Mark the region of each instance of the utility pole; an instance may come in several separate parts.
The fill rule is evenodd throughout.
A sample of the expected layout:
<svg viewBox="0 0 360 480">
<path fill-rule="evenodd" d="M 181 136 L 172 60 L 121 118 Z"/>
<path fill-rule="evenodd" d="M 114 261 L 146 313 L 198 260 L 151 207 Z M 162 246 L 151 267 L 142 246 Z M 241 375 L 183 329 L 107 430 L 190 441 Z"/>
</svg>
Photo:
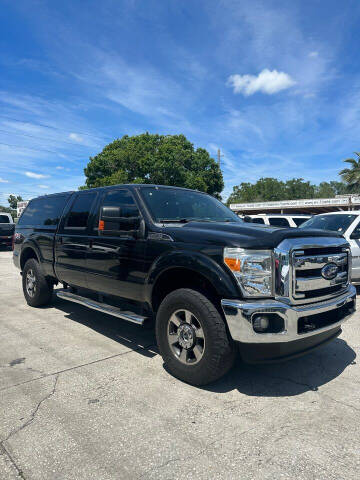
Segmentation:
<svg viewBox="0 0 360 480">
<path fill-rule="evenodd" d="M 221 158 L 223 155 L 221 154 L 220 147 L 217 152 L 217 156 L 219 168 L 221 169 Z"/>
</svg>

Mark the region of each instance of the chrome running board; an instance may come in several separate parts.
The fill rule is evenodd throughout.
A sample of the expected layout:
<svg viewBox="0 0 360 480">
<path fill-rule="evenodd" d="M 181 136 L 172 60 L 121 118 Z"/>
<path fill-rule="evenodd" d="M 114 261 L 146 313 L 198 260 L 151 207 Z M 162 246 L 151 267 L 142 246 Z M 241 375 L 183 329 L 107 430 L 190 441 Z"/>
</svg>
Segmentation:
<svg viewBox="0 0 360 480">
<path fill-rule="evenodd" d="M 77 295 L 66 290 L 61 290 L 56 291 L 56 295 L 60 298 L 76 303 L 101 312 L 107 314 L 135 323 L 142 326 L 147 318 L 132 312 L 128 311 L 124 311 L 119 308 L 84 297 Z"/>
</svg>

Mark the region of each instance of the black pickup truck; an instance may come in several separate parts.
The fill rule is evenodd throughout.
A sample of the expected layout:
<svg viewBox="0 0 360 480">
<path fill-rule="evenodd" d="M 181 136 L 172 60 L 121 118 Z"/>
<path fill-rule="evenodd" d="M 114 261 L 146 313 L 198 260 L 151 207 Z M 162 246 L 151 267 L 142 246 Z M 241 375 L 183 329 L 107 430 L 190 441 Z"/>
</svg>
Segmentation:
<svg viewBox="0 0 360 480">
<path fill-rule="evenodd" d="M 277 361 L 305 353 L 340 335 L 342 323 L 355 311 L 356 292 L 349 280 L 351 257 L 348 243 L 338 233 L 314 230 L 285 229 L 246 223 L 216 199 L 204 193 L 181 188 L 147 185 L 120 185 L 45 196 L 31 200 L 16 226 L 13 260 L 21 271 L 25 298 L 29 306 L 38 307 L 51 301 L 54 285 L 63 284 L 55 291 L 59 297 L 140 325 L 154 321 L 158 346 L 168 370 L 175 376 L 191 384 L 202 385 L 218 379 L 231 368 L 237 351 L 248 362 Z"/>
</svg>

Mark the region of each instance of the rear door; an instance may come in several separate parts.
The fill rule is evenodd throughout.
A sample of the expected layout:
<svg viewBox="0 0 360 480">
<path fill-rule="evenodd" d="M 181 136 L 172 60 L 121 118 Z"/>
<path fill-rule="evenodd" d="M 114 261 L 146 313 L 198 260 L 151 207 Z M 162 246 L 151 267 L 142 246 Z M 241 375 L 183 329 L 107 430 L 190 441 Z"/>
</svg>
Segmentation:
<svg viewBox="0 0 360 480">
<path fill-rule="evenodd" d="M 89 237 L 89 243 L 87 257 L 87 272 L 88 288 L 102 293 L 133 300 L 142 301 L 145 276 L 144 268 L 145 240 L 133 230 L 126 227 L 126 217 L 124 217 L 124 224 L 119 230 L 113 233 L 109 232 L 105 233 L 98 229 L 101 207 L 120 207 L 120 211 L 133 210 L 141 219 L 141 214 L 133 194 L 127 189 L 123 187 L 105 191 L 97 208 L 97 213 L 94 217 L 94 224 Z"/>
<path fill-rule="evenodd" d="M 67 212 L 62 219 L 56 239 L 55 244 L 55 270 L 58 279 L 73 286 L 82 287 L 87 287 L 86 274 L 86 259 L 88 240 L 89 227 L 92 210 L 96 200 L 98 193 L 89 191 L 76 194 Z"/>
</svg>

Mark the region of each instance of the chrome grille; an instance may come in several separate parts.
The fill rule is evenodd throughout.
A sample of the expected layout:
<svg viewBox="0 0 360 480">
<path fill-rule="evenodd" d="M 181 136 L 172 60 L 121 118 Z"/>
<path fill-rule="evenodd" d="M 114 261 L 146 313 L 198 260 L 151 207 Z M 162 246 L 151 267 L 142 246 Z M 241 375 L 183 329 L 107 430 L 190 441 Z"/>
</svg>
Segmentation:
<svg viewBox="0 0 360 480">
<path fill-rule="evenodd" d="M 349 282 L 349 276 L 351 257 L 349 246 L 343 238 L 320 237 L 318 238 L 296 238 L 283 241 L 275 251 L 275 296 L 293 304 L 302 304 L 324 300 L 340 294 L 344 291 Z M 328 264 L 335 264 L 338 270 L 334 279 L 326 279 L 322 274 L 322 269 Z"/>
<path fill-rule="evenodd" d="M 327 254 L 311 255 L 307 255 L 305 251 L 297 251 L 295 250 L 292 255 L 293 279 L 293 299 L 297 301 L 307 301 L 305 300 L 315 301 L 338 293 L 348 284 L 348 255 L 347 251 L 335 254 L 331 253 Z M 338 272 L 334 279 L 328 280 L 322 276 L 321 271 L 327 264 L 335 264 L 338 268 Z"/>
</svg>

